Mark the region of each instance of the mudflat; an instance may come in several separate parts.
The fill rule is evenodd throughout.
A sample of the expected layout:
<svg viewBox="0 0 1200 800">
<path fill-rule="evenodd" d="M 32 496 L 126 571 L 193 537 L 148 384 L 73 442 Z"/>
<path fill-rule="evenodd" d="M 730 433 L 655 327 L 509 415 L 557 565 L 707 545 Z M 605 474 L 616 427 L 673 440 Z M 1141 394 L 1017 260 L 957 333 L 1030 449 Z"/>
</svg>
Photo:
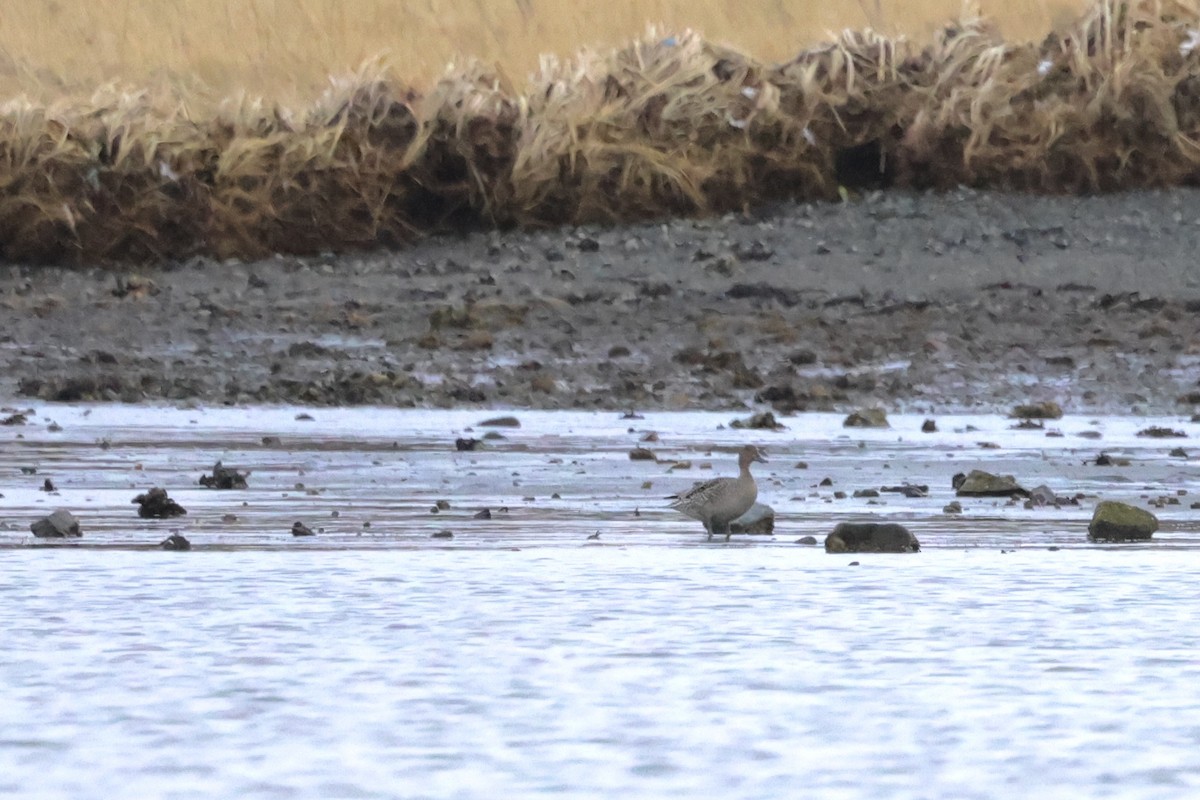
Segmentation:
<svg viewBox="0 0 1200 800">
<path fill-rule="evenodd" d="M 0 397 L 66 401 L 99 400 L 454 407 L 478 405 L 540 408 L 731 409 L 760 404 L 782 412 L 880 406 L 893 411 L 1005 411 L 1017 402 L 1049 400 L 1078 413 L 1192 413 L 1200 400 L 1200 190 L 1181 189 L 1077 198 L 958 191 L 946 194 L 875 193 L 840 204 L 788 204 L 750 214 L 629 226 L 482 233 L 432 238 L 403 250 L 241 263 L 200 260 L 119 270 L 0 266 Z"/>
</svg>

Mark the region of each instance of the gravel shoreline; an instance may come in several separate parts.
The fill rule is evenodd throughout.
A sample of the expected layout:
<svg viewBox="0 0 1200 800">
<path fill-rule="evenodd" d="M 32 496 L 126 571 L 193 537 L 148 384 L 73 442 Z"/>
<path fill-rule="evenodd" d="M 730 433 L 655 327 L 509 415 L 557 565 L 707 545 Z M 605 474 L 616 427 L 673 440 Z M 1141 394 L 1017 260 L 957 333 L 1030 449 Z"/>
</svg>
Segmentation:
<svg viewBox="0 0 1200 800">
<path fill-rule="evenodd" d="M 71 401 L 92 400 L 535 408 L 734 409 L 763 404 L 782 412 L 880 406 L 893 411 L 1007 410 L 1018 401 L 1051 399 L 1073 413 L 1194 413 L 1200 393 L 1200 190 L 1168 190 L 1076 199 L 960 191 L 947 194 L 878 193 L 843 204 L 787 204 L 753 215 L 620 227 L 496 233 L 430 239 L 402 251 L 237 263 L 200 260 L 129 274 L 101 270 L 0 267 L 0 398 Z"/>
</svg>

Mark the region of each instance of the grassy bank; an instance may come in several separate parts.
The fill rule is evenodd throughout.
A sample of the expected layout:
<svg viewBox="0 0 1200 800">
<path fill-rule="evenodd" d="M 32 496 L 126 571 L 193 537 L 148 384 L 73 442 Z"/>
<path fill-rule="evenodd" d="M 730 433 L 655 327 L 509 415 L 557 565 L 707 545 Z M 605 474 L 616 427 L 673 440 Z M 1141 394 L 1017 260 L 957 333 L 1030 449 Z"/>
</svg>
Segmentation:
<svg viewBox="0 0 1200 800">
<path fill-rule="evenodd" d="M 210 0 L 31 0 L 8 4 L 0 13 L 0 93 L 24 93 L 41 100 L 58 100 L 65 90 L 87 89 L 111 80 L 141 86 L 163 81 L 185 87 L 194 103 L 198 96 L 221 97 L 243 92 L 294 102 L 306 102 L 327 85 L 327 78 L 383 54 L 393 60 L 401 77 L 422 87 L 436 81 L 448 62 L 466 54 L 494 66 L 519 86 L 545 53 L 568 56 L 584 46 L 617 47 L 641 33 L 647 24 L 700 30 L 708 38 L 769 61 L 781 61 L 843 29 L 871 27 L 889 36 L 904 35 L 926 41 L 942 23 L 962 13 L 962 0 L 860 0 L 843 4 L 802 0 L 616 0 L 580 3 L 548 0 Z M 980 11 L 996 22 L 1004 35 L 1015 40 L 1037 38 L 1081 11 L 1086 0 L 981 0 Z"/>
<path fill-rule="evenodd" d="M 1035 42 L 1007 38 L 986 19 L 962 19 L 916 41 L 869 31 L 850 32 L 772 63 L 686 31 L 660 30 L 608 53 L 586 52 L 570 60 L 545 58 L 531 80 L 518 86 L 481 61 L 460 61 L 430 85 L 406 84 L 403 62 L 376 63 L 335 82 L 314 101 L 287 106 L 245 98 L 205 104 L 176 80 L 133 92 L 110 89 L 53 101 L 19 98 L 0 107 L 0 256 L 9 261 L 86 263 L 155 261 L 199 254 L 242 257 L 394 245 L 442 228 L 604 222 L 739 210 L 783 198 L 837 198 L 843 187 L 969 185 L 1047 192 L 1086 192 L 1198 182 L 1200 175 L 1200 16 L 1194 3 L 1100 1 L 1079 20 Z"/>
</svg>

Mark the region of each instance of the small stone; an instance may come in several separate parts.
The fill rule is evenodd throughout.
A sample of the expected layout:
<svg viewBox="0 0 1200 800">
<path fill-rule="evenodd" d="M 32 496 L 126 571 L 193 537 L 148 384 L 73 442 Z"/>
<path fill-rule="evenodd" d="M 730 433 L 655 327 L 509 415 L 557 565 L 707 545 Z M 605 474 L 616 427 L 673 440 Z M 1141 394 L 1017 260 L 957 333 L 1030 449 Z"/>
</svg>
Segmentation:
<svg viewBox="0 0 1200 800">
<path fill-rule="evenodd" d="M 960 514 L 963 512 L 963 508 L 960 502 L 956 501 L 953 501 L 943 507 L 943 513 L 948 514 Z"/>
<path fill-rule="evenodd" d="M 639 447 L 635 447 L 629 453 L 629 459 L 637 461 L 653 461 L 657 459 L 654 454 L 650 449 Z"/>
<path fill-rule="evenodd" d="M 795 541 L 796 544 L 805 545 L 817 545 L 817 539 L 809 534 L 809 536 L 805 536 Z"/>
<path fill-rule="evenodd" d="M 296 521 L 291 528 L 292 535 L 296 537 L 309 536 L 314 536 L 315 534 L 313 530 L 300 521 Z"/>
<path fill-rule="evenodd" d="M 474 514 L 473 518 L 476 519 L 486 520 L 492 518 L 492 513 L 489 509 L 485 508 Z"/>
<path fill-rule="evenodd" d="M 439 510 L 447 510 L 451 508 L 451 505 L 449 501 L 444 499 L 438 499 L 435 506 Z"/>
<path fill-rule="evenodd" d="M 430 538 L 439 539 L 451 539 L 454 535 L 452 531 L 448 530 L 442 530 L 432 533 Z"/>
<path fill-rule="evenodd" d="M 935 420 L 931 419 L 927 419 L 922 423 L 921 430 L 924 433 L 933 433 L 938 431 Z"/>
<path fill-rule="evenodd" d="M 188 551 L 192 548 L 189 540 L 183 536 L 177 533 L 173 533 L 159 544 L 160 549 L 171 551 Z"/>
<path fill-rule="evenodd" d="M 455 439 L 455 444 L 456 450 L 460 452 L 477 450 L 481 444 L 480 440 L 473 438 L 460 438 Z"/>
<path fill-rule="evenodd" d="M 46 478 L 40 490 L 48 493 L 52 493 L 57 491 L 56 487 L 53 483 L 50 478 Z"/>
</svg>

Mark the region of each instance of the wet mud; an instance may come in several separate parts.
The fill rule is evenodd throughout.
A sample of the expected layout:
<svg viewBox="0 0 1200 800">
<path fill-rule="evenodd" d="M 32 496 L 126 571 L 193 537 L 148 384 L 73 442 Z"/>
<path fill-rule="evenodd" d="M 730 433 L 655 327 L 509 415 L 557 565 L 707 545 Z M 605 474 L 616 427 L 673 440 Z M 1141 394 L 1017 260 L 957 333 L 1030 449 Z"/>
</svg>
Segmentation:
<svg viewBox="0 0 1200 800">
<path fill-rule="evenodd" d="M 944 195 L 874 194 L 843 204 L 785 205 L 759 215 L 648 225 L 430 239 L 404 251 L 312 258 L 281 257 L 253 263 L 195 261 L 132 273 L 9 266 L 0 269 L 0 397 L 45 401 L 159 401 L 567 409 L 734 409 L 761 404 L 783 414 L 879 405 L 890 411 L 1008 410 L 1016 403 L 1054 401 L 1068 412 L 1180 413 L 1200 403 L 1200 191 L 1184 190 L 1063 199 L 962 191 Z"/>
</svg>

